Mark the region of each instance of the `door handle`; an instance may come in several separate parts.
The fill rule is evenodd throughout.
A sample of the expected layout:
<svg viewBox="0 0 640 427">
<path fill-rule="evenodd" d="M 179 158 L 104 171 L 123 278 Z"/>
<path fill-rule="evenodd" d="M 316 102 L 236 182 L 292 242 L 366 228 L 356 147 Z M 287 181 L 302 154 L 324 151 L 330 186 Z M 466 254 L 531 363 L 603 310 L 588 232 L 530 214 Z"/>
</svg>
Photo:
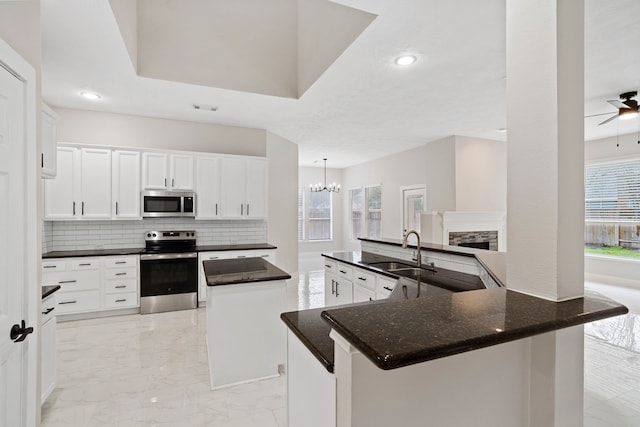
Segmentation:
<svg viewBox="0 0 640 427">
<path fill-rule="evenodd" d="M 76 213 L 76 202 L 74 201 L 73 204 L 72 213 L 75 217 Z"/>
<path fill-rule="evenodd" d="M 33 333 L 34 329 L 33 327 L 26 327 L 25 320 L 21 320 L 21 325 L 17 324 L 13 325 L 10 331 L 10 338 L 16 343 L 22 342 L 26 339 L 29 334 Z"/>
<path fill-rule="evenodd" d="M 81 205 L 81 214 L 84 215 L 84 200 Z"/>
</svg>

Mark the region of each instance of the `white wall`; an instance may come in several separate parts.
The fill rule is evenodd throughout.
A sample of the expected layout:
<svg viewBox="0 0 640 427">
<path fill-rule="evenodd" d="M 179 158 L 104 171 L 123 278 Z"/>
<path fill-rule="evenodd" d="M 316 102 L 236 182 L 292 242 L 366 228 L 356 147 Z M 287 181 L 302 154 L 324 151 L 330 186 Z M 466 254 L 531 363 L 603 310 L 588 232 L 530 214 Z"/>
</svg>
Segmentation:
<svg viewBox="0 0 640 427">
<path fill-rule="evenodd" d="M 299 242 L 299 252 L 314 253 L 333 251 L 339 251 L 343 249 L 343 210 L 344 202 L 347 192 L 343 180 L 343 169 L 327 168 L 327 183 L 331 183 L 335 182 L 341 185 L 342 189 L 340 193 L 333 193 L 333 241 L 325 241 Z M 308 193 L 310 184 L 324 183 L 324 170 L 321 165 L 320 167 L 300 167 L 298 183 L 299 188 L 303 189 Z M 297 211 L 296 213 L 296 227 L 297 225 Z M 296 239 L 297 237 L 297 227 L 296 229 Z"/>
<path fill-rule="evenodd" d="M 269 164 L 268 177 L 270 184 L 268 198 L 268 242 L 277 246 L 277 260 L 280 267 L 290 274 L 298 271 L 297 209 L 298 173 L 298 145 L 291 142 L 275 134 L 267 132 L 267 156 Z"/>
<path fill-rule="evenodd" d="M 93 145 L 100 145 L 124 147 L 167 149 L 260 156 L 266 156 L 266 131 L 262 130 L 157 118 L 53 107 L 60 117 L 57 129 L 57 141 Z"/>
<path fill-rule="evenodd" d="M 455 184 L 455 137 L 449 137 L 444 139 L 428 143 L 417 148 L 347 168 L 343 172 L 343 194 L 345 208 L 343 212 L 344 232 L 344 247 L 348 250 L 356 250 L 360 247 L 358 241 L 349 240 L 349 189 L 360 187 L 380 184 L 382 188 L 382 237 L 397 239 L 401 238 L 402 210 L 401 187 L 419 184 L 427 184 L 427 198 L 426 211 L 434 211 L 455 210 L 456 191 Z"/>
<path fill-rule="evenodd" d="M 456 211 L 506 211 L 507 142 L 474 138 L 456 136 L 455 170 L 456 190 Z"/>
</svg>

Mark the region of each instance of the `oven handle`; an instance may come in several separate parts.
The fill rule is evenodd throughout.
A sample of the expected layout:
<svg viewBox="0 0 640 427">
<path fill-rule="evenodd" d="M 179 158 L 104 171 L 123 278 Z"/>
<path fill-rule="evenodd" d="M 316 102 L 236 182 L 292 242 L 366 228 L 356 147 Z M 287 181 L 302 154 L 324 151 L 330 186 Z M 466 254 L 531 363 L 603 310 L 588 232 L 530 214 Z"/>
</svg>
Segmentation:
<svg viewBox="0 0 640 427">
<path fill-rule="evenodd" d="M 158 254 L 144 254 L 140 255 L 140 261 L 155 260 L 181 259 L 184 258 L 197 258 L 197 252 L 191 253 L 180 253 Z"/>
</svg>

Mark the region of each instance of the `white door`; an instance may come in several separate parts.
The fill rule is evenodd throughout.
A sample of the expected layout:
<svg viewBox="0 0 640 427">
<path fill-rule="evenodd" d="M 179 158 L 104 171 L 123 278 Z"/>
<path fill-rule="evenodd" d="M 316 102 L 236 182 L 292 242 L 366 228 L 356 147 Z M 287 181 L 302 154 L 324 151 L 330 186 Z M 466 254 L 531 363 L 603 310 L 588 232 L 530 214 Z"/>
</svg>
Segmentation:
<svg viewBox="0 0 640 427">
<path fill-rule="evenodd" d="M 251 159 L 246 161 L 246 171 L 247 175 L 246 186 L 246 216 L 253 218 L 264 218 L 268 215 L 266 211 L 267 205 L 267 164 L 266 160 L 258 159 Z"/>
<path fill-rule="evenodd" d="M 420 214 L 426 210 L 426 187 L 422 186 L 414 186 L 412 187 L 401 187 L 403 208 L 403 222 L 402 235 L 411 229 L 420 232 Z M 412 234 L 409 241 L 410 243 L 415 244 L 417 241 Z"/>
<path fill-rule="evenodd" d="M 211 219 L 220 217 L 220 158 L 209 156 L 200 156 L 197 158 L 196 171 L 196 188 L 197 194 L 196 205 L 197 219 Z"/>
<path fill-rule="evenodd" d="M 193 190 L 194 186 L 193 184 L 194 178 L 194 166 L 193 168 L 194 158 L 190 155 L 171 155 L 170 160 L 170 173 L 171 179 L 170 188 L 177 190 Z"/>
<path fill-rule="evenodd" d="M 77 186 L 79 179 L 80 168 L 78 166 L 80 157 L 77 149 L 69 147 L 60 147 L 56 149 L 57 161 L 57 173 L 55 178 L 44 181 L 45 205 L 45 219 L 57 220 L 58 219 L 76 219 L 76 214 L 80 214 L 79 207 L 75 205 L 79 200 L 79 190 Z"/>
<path fill-rule="evenodd" d="M 112 153 L 112 217 L 116 219 L 141 219 L 140 206 L 141 201 L 140 186 L 140 153 L 132 151 L 123 151 L 117 150 Z"/>
<path fill-rule="evenodd" d="M 25 255 L 26 228 L 25 211 L 25 192 L 27 188 L 25 180 L 25 122 L 24 83 L 6 70 L 0 63 L 0 301 L 0 426 L 5 427 L 27 425 L 24 405 L 26 401 L 25 391 L 28 387 L 26 380 L 26 352 L 31 336 L 19 343 L 9 337 L 13 325 L 19 325 L 26 316 L 25 309 L 27 273 Z"/>
<path fill-rule="evenodd" d="M 246 201 L 246 160 L 233 158 L 222 158 L 221 163 L 221 213 L 223 218 L 238 218 L 246 216 L 245 199 Z"/>
<path fill-rule="evenodd" d="M 82 169 L 80 182 L 81 190 L 81 214 L 83 219 L 111 219 L 111 150 L 105 149 L 81 148 L 81 169 Z"/>
<path fill-rule="evenodd" d="M 163 189 L 167 189 L 169 183 L 167 182 L 168 172 L 168 164 L 167 155 L 162 153 L 142 153 L 142 185 L 145 190 Z"/>
</svg>

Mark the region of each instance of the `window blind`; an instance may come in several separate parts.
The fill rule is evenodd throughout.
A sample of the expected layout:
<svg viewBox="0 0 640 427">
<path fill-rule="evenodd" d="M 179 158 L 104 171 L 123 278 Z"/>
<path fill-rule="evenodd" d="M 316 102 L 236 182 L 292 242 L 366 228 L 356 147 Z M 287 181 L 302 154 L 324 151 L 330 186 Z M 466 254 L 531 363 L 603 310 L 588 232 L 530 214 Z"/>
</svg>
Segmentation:
<svg viewBox="0 0 640 427">
<path fill-rule="evenodd" d="M 587 165 L 585 169 L 585 220 L 621 221 L 640 221 L 640 159 L 634 159 L 608 163 Z"/>
</svg>

